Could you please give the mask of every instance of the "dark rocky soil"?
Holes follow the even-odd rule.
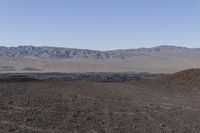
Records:
[[[102,82],[121,82],[135,80],[139,80],[150,79],[158,76],[162,76],[162,74],[158,74],[142,73],[135,73],[131,72],[127,73],[102,73],[104,72],[98,73],[93,72],[87,73],[57,73],[53,72],[55,73],[0,73],[0,81],[36,81],[49,80],[53,80],[72,81],[83,81]]]
[[[162,133],[196,133],[200,132],[200,96],[200,88],[197,84],[193,85],[188,84],[186,85],[181,82],[174,83],[174,76],[166,76],[166,77],[142,80],[135,80],[123,82],[102,82],[80,81],[48,80],[38,81],[27,81],[23,82],[19,81],[14,81],[10,82],[4,81],[0,81],[0,133],[6,133],[10,132],[15,133],[82,133]],[[173,81],[169,79],[172,77]]]

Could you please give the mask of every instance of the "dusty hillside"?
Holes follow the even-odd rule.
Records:
[[[190,70],[186,70],[178,72],[167,77],[171,80],[175,80],[177,83],[177,80],[181,81],[186,83],[192,81],[200,80],[200,69],[188,69]]]
[[[185,70],[172,74],[171,74],[165,77],[160,79],[160,82],[168,82],[168,84],[182,85],[185,86],[199,86],[200,84],[200,69],[187,69],[189,70]]]

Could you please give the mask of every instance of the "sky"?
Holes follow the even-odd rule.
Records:
[[[200,0],[0,0],[0,46],[7,46],[29,45],[40,46],[46,46],[63,47],[87,49],[104,50],[121,49],[145,47],[151,47],[159,45],[173,45],[191,47],[200,47]]]

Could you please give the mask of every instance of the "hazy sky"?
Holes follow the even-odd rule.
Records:
[[[32,45],[39,46],[43,45],[56,46],[104,50],[111,49],[121,49],[143,47],[149,47],[159,45],[175,45],[191,47],[200,47],[200,0],[0,0],[0,45],[8,46],[27,45]]]

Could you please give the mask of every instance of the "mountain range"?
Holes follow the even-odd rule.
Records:
[[[16,58],[21,57],[25,58],[29,57],[39,58],[43,58],[72,59],[102,59],[100,60],[109,59],[120,59],[129,58],[135,56],[148,56],[154,54],[159,54],[164,52],[165,54],[178,53],[187,54],[185,53],[192,52],[193,55],[194,53],[195,52],[200,51],[200,49],[188,49],[190,48],[171,46],[164,45],[160,46],[151,48],[144,48],[132,49],[122,50],[102,51],[83,49],[61,48],[59,47],[45,47],[47,46],[41,47],[28,46],[8,47],[0,47],[0,57],[7,57]]]
[[[159,46],[150,48],[142,48],[134,49],[118,50],[102,51],[83,49],[62,48],[58,47],[49,47],[45,46],[41,47],[29,46],[7,47],[0,47],[0,72],[32,72],[36,71],[41,72],[79,72],[129,72],[127,71],[136,72],[164,73],[170,73],[189,68],[193,68],[200,67],[200,48],[190,48],[174,46],[163,45]]]

